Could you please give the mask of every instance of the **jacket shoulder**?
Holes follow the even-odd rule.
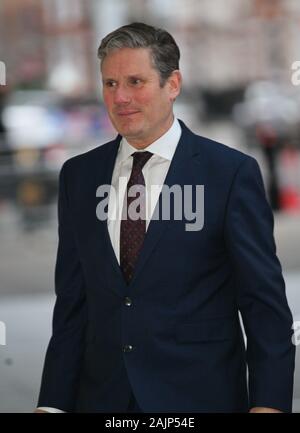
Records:
[[[208,163],[213,162],[217,164],[221,164],[220,163],[229,165],[238,166],[242,163],[248,160],[254,160],[254,158],[239,150],[233,148],[225,144],[212,139],[201,135],[194,132],[185,125],[184,122],[180,121],[183,133],[185,138],[187,138],[191,141],[194,153],[198,154],[198,158],[204,158]]]
[[[240,165],[246,161],[254,158],[240,150],[238,150],[227,145],[214,140],[209,138],[194,134],[195,138],[195,144],[199,149],[202,148],[202,152],[205,152],[206,157],[215,161],[225,163],[236,165]]]
[[[71,171],[80,169],[89,168],[93,167],[96,161],[103,160],[112,147],[116,143],[116,139],[110,141],[100,145],[90,150],[80,154],[74,156],[66,160],[61,167],[61,171],[64,170]]]

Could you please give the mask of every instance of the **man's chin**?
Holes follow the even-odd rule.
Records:
[[[138,138],[141,134],[142,136],[142,128],[131,124],[119,124],[115,126],[119,134],[123,136],[127,139],[134,138]]]

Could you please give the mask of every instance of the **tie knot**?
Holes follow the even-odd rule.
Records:
[[[154,153],[152,153],[148,151],[144,151],[142,152],[135,152],[132,154],[133,158],[133,166],[136,170],[137,167],[141,171],[143,167],[153,154]]]

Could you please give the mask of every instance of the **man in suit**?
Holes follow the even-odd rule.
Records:
[[[231,148],[195,134],[180,120],[174,118],[173,103],[180,92],[182,79],[179,69],[179,49],[172,36],[166,31],[139,22],[116,29],[102,40],[98,53],[101,63],[104,102],[111,120],[119,134],[115,140],[66,161],[60,173],[58,210],[59,224],[59,241],[55,274],[57,296],[53,317],[53,331],[46,355],[37,411],[98,412],[289,412],[292,408],[293,381],[295,349],[292,343],[292,318],[285,294],[285,287],[273,237],[273,216],[266,198],[260,171],[255,159]],[[185,213],[179,218],[174,217],[176,205],[163,190],[176,186],[183,192],[186,185],[194,187],[191,196],[184,197],[178,208],[197,206],[196,213],[203,213],[203,223],[195,227]],[[105,198],[102,190],[107,184],[115,194],[110,194],[106,206],[100,208]],[[170,205],[170,218],[164,218],[153,211]],[[139,218],[133,218],[129,207],[138,199]],[[198,200],[196,186],[203,186],[204,200]],[[247,342],[245,347],[239,312],[243,321]],[[131,186],[140,188],[134,198],[130,192]],[[159,187],[153,195],[148,189],[154,185]],[[103,208],[108,209],[108,219],[103,218]],[[121,189],[120,179],[127,180]]]

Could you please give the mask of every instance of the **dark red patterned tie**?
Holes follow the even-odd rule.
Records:
[[[147,151],[137,152],[132,154],[133,158],[133,162],[132,171],[127,186],[125,199],[127,196],[127,207],[126,205],[126,201],[124,200],[122,217],[120,231],[120,265],[125,279],[128,284],[132,278],[136,261],[144,240],[146,229],[145,213],[146,207],[145,186],[145,182],[142,170],[143,167],[153,154]],[[130,218],[130,208],[130,204],[136,199],[141,206],[134,207],[139,215],[139,219]],[[135,193],[133,197],[128,196],[128,190],[133,186],[138,189],[138,194]]]

